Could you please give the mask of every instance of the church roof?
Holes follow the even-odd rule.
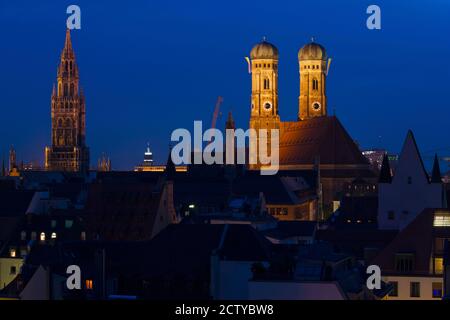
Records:
[[[279,151],[280,157],[280,165],[307,165],[314,164],[317,157],[320,157],[320,164],[347,165],[369,165],[368,160],[364,157],[356,144],[352,139],[340,122],[335,116],[325,117],[318,117],[296,122],[292,122],[282,123],[283,126],[280,138],[280,147]]]

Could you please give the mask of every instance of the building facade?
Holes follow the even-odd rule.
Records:
[[[57,73],[57,86],[54,85],[51,99],[52,143],[50,147],[46,147],[45,152],[45,169],[55,171],[65,171],[84,172],[89,170],[89,150],[86,144],[85,101],[84,95],[79,84],[79,73],[71,40],[70,32],[68,28],[66,34],[65,45],[61,55]]]

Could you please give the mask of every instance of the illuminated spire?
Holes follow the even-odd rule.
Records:
[[[72,46],[70,30],[68,29],[67,28],[66,33],[65,43],[62,55],[66,58],[73,57],[74,55],[73,47]]]

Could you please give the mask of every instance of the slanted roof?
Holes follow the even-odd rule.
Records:
[[[317,221],[277,221],[277,227],[272,229],[267,230],[262,232],[265,236],[270,238],[282,240],[287,239],[294,237],[314,237],[315,232],[317,228]]]
[[[413,132],[409,130],[405,139],[399,158],[398,165],[397,165],[393,179],[394,184],[397,180],[403,181],[407,181],[407,178],[410,177],[417,182],[421,180],[425,183],[429,183],[429,178],[422,160]]]
[[[19,216],[25,214],[34,195],[34,191],[24,190],[7,190],[0,192],[0,216]]]
[[[446,238],[450,237],[450,230],[446,227],[434,227],[433,222],[436,211],[445,212],[450,215],[449,210],[443,209],[434,209],[426,208],[416,218],[401,231],[398,234],[374,259],[371,264],[379,265],[381,269],[386,275],[397,274],[395,263],[395,255],[401,253],[414,253],[414,269],[411,273],[418,275],[428,275],[430,272],[430,262],[433,256],[434,237]]]
[[[317,157],[320,157],[320,164],[359,165],[369,165],[368,160],[364,157],[356,144],[352,139],[340,122],[335,116],[318,117],[306,120],[295,122],[284,122],[280,138],[280,165],[297,165],[306,164],[311,165],[315,163]]]

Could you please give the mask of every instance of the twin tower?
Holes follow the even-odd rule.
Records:
[[[257,129],[280,129],[280,120],[278,110],[278,68],[279,56],[278,49],[272,44],[264,40],[254,46],[250,53],[251,61],[252,87],[250,128]],[[326,80],[328,65],[328,59],[324,47],[312,41],[301,48],[298,53],[300,80],[300,90],[298,110],[298,121],[327,115]]]

